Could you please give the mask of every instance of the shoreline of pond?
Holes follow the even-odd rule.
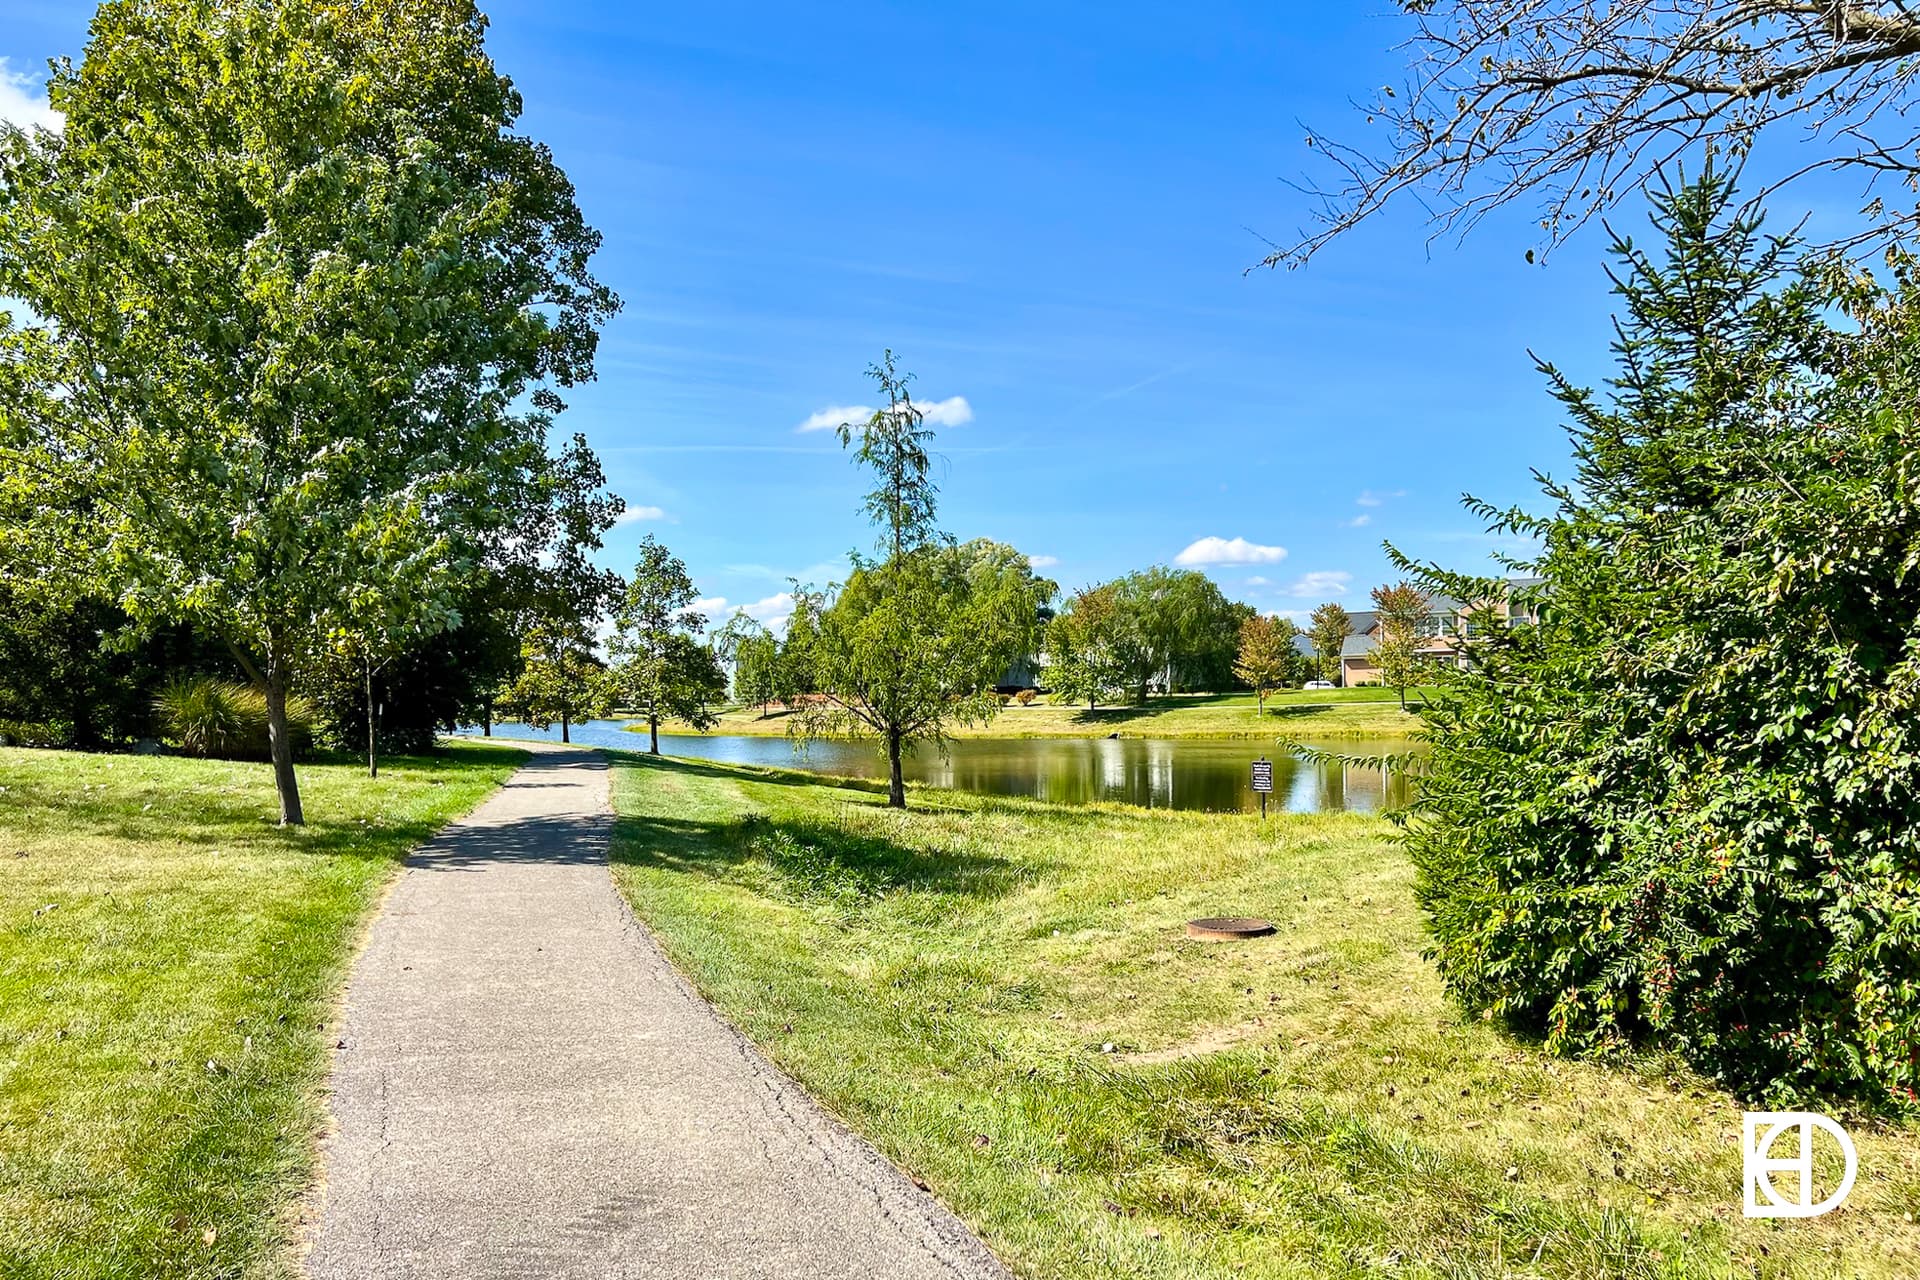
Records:
[[[926,748],[907,759],[908,780],[933,788],[1078,804],[1112,802],[1146,808],[1209,812],[1256,812],[1259,795],[1252,791],[1251,767],[1256,758],[1272,763],[1274,805],[1291,812],[1372,811],[1400,807],[1411,799],[1409,778],[1364,764],[1311,758],[1292,749],[1295,743],[1267,737],[1048,736],[1020,738],[951,738],[944,751]],[[884,777],[884,764],[873,741],[836,739],[800,744],[782,734],[688,734],[662,729],[660,747],[665,756],[872,782]],[[1402,736],[1334,739],[1312,733],[1296,740],[1298,745],[1364,758],[1418,753],[1421,746]],[[633,734],[631,722],[604,720],[572,727],[570,738],[577,744],[645,755],[646,733]],[[559,731],[508,723],[496,726],[496,740],[559,740]],[[461,736],[481,738],[477,728]]]

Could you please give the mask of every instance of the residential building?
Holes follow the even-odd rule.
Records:
[[[1514,600],[1515,593],[1540,585],[1541,578],[1509,578],[1499,598],[1477,608],[1441,594],[1430,597],[1428,615],[1420,622],[1417,656],[1421,662],[1464,668],[1468,664],[1461,642],[1478,634],[1481,627],[1489,624],[1502,626],[1523,625],[1537,621],[1536,603]],[[1341,685],[1348,687],[1381,683],[1382,678],[1374,656],[1380,640],[1381,625],[1378,613],[1367,611],[1352,613],[1353,625],[1341,652]]]

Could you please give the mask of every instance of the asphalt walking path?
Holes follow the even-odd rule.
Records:
[[[317,1280],[371,1277],[646,1277],[650,1280],[769,1277],[1006,1278],[1006,1274],[962,1224],[772,1068],[684,982],[615,892],[606,860],[611,821],[605,758],[583,749],[539,749],[498,794],[415,853],[374,925],[349,982],[331,1079],[332,1131],[323,1144],[324,1180],[311,1209],[306,1272]]]

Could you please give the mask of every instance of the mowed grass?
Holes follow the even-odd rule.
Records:
[[[916,790],[917,812],[889,813],[870,789],[789,774],[633,756],[616,764],[616,879],[678,966],[785,1070],[954,1208],[1023,1277],[1871,1277],[1920,1272],[1920,1148],[1913,1128],[1847,1116],[1862,1158],[1860,1181],[1846,1209],[1809,1222],[1742,1218],[1739,1101],[1670,1063],[1650,1059],[1609,1066],[1558,1060],[1449,1005],[1427,961],[1408,866],[1382,820],[1358,815],[1250,817],[1089,808]],[[1277,936],[1235,945],[1186,941],[1181,925],[1194,916],[1249,913],[1274,919]]]
[[[329,1014],[361,925],[407,851],[497,787],[525,756],[509,749],[460,745],[440,758],[386,760],[378,782],[352,764],[302,766],[300,774],[310,827],[281,831],[266,765],[0,749],[0,1277],[229,1277],[274,1274],[286,1268],[291,1206],[311,1177]]]
[[[1146,707],[1099,707],[1057,705],[1044,698],[1025,706],[1009,705],[985,725],[952,727],[952,736],[997,738],[1072,737],[1207,738],[1270,739],[1280,735],[1325,738],[1397,736],[1413,733],[1419,726],[1419,716],[1401,710],[1395,691],[1363,687],[1328,691],[1290,691],[1269,696],[1264,716],[1252,694],[1156,696]],[[712,733],[766,736],[787,734],[791,715],[777,704],[764,714],[758,705],[725,709]],[[1409,705],[1418,703],[1418,692],[1409,690]],[[675,724],[671,732],[687,732],[686,726]]]

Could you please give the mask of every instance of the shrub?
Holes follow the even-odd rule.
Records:
[[[164,727],[185,754],[209,758],[265,759],[270,756],[267,707],[264,693],[253,687],[202,676],[179,676],[165,685],[155,700],[155,709]],[[297,754],[303,753],[311,733],[312,709],[301,699],[290,697],[287,710]]]
[[[1014,699],[1020,706],[1025,707],[1031,705],[1039,695],[1038,689],[1027,688],[1019,691],[1014,695]]]
[[[1602,1054],[1641,1042],[1671,1048],[1746,1096],[1778,1101],[1821,1094],[1920,1101],[1920,597],[1910,576],[1920,561],[1919,429],[1920,286],[1903,264],[1896,296],[1851,295],[1846,329],[1823,319],[1835,298],[1804,275],[1785,283],[1785,246],[1761,238],[1754,222],[1727,218],[1729,190],[1712,178],[1661,201],[1656,220],[1672,242],[1662,263],[1621,242],[1619,373],[1605,401],[1547,371],[1572,421],[1578,483],[1545,486],[1556,510],[1543,518],[1479,507],[1496,532],[1539,538],[1538,558],[1513,565],[1541,575],[1539,625],[1489,629],[1472,645],[1473,671],[1449,674],[1428,713],[1429,766],[1404,830],[1444,980],[1464,1003],[1541,1034],[1555,1051]],[[1488,599],[1500,584],[1428,568],[1428,585],[1465,600]]]

